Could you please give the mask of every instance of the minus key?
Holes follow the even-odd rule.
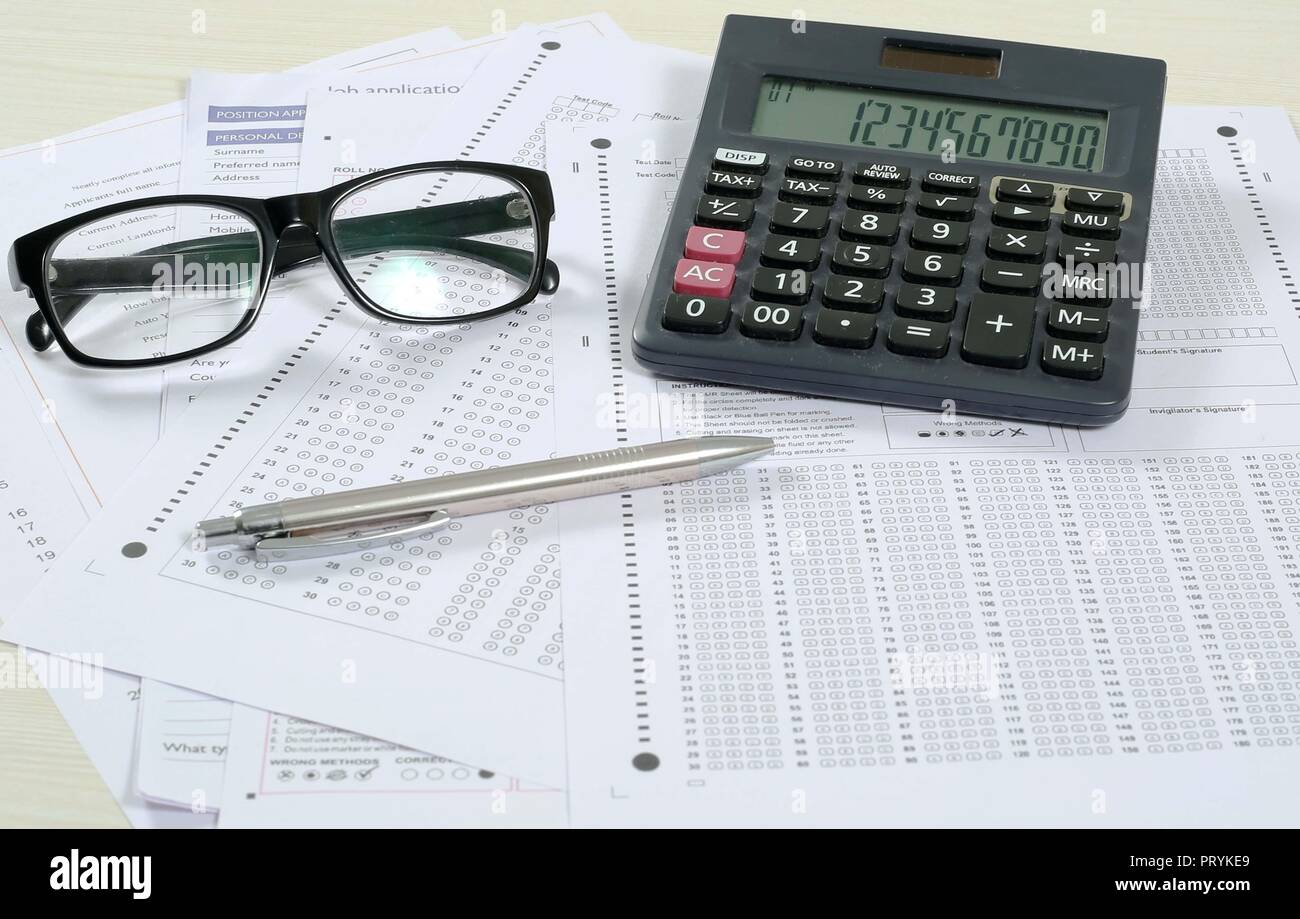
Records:
[[[1040,269],[1038,265],[1010,262],[988,261],[981,271],[981,287],[985,289],[1018,293],[1033,293],[1039,284]]]

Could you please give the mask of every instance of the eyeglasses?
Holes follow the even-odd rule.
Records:
[[[27,289],[39,308],[26,322],[31,347],[43,352],[56,342],[73,362],[92,367],[143,367],[182,361],[220,348],[243,336],[257,319],[272,276],[323,260],[352,300],[373,317],[403,323],[461,323],[510,311],[558,288],[558,268],[546,258],[548,226],[555,212],[551,187],[545,172],[518,166],[451,161],[416,164],[373,173],[319,192],[260,199],[220,196],[166,196],[120,202],[65,219],[15,239],[8,258],[14,290]]]

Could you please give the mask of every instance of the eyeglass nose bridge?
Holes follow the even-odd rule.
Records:
[[[318,227],[321,216],[320,203],[316,195],[294,194],[266,199],[265,206],[275,239],[272,266],[272,275],[279,275],[301,265],[320,260],[323,256]]]

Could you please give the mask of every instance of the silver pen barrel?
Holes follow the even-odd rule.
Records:
[[[710,437],[664,442],[335,493],[247,507],[228,517],[202,521],[195,529],[196,541],[204,546],[234,543],[249,547],[265,536],[323,528],[346,528],[397,521],[440,510],[455,517],[673,483],[725,471],[770,452],[775,444],[765,437]]]

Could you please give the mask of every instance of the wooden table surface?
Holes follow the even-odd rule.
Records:
[[[286,69],[350,49],[445,25],[469,39],[505,26],[566,18],[604,9],[635,39],[711,54],[723,17],[729,9],[760,15],[791,16],[792,4],[753,0],[735,5],[686,0],[595,5],[557,0],[370,0],[362,4],[296,0],[219,0],[206,6],[165,0],[0,0],[0,86],[4,86],[0,147],[30,143],[183,96],[187,74],[193,69],[262,72]],[[1135,0],[1102,4],[1100,0],[855,0],[840,2],[797,3],[809,19],[979,36],[1164,58],[1169,66],[1167,101],[1172,104],[1281,105],[1300,127],[1300,70],[1295,61],[1300,40],[1300,4],[1292,0]],[[125,819],[45,692],[34,689],[0,689],[0,826],[125,826]]]

